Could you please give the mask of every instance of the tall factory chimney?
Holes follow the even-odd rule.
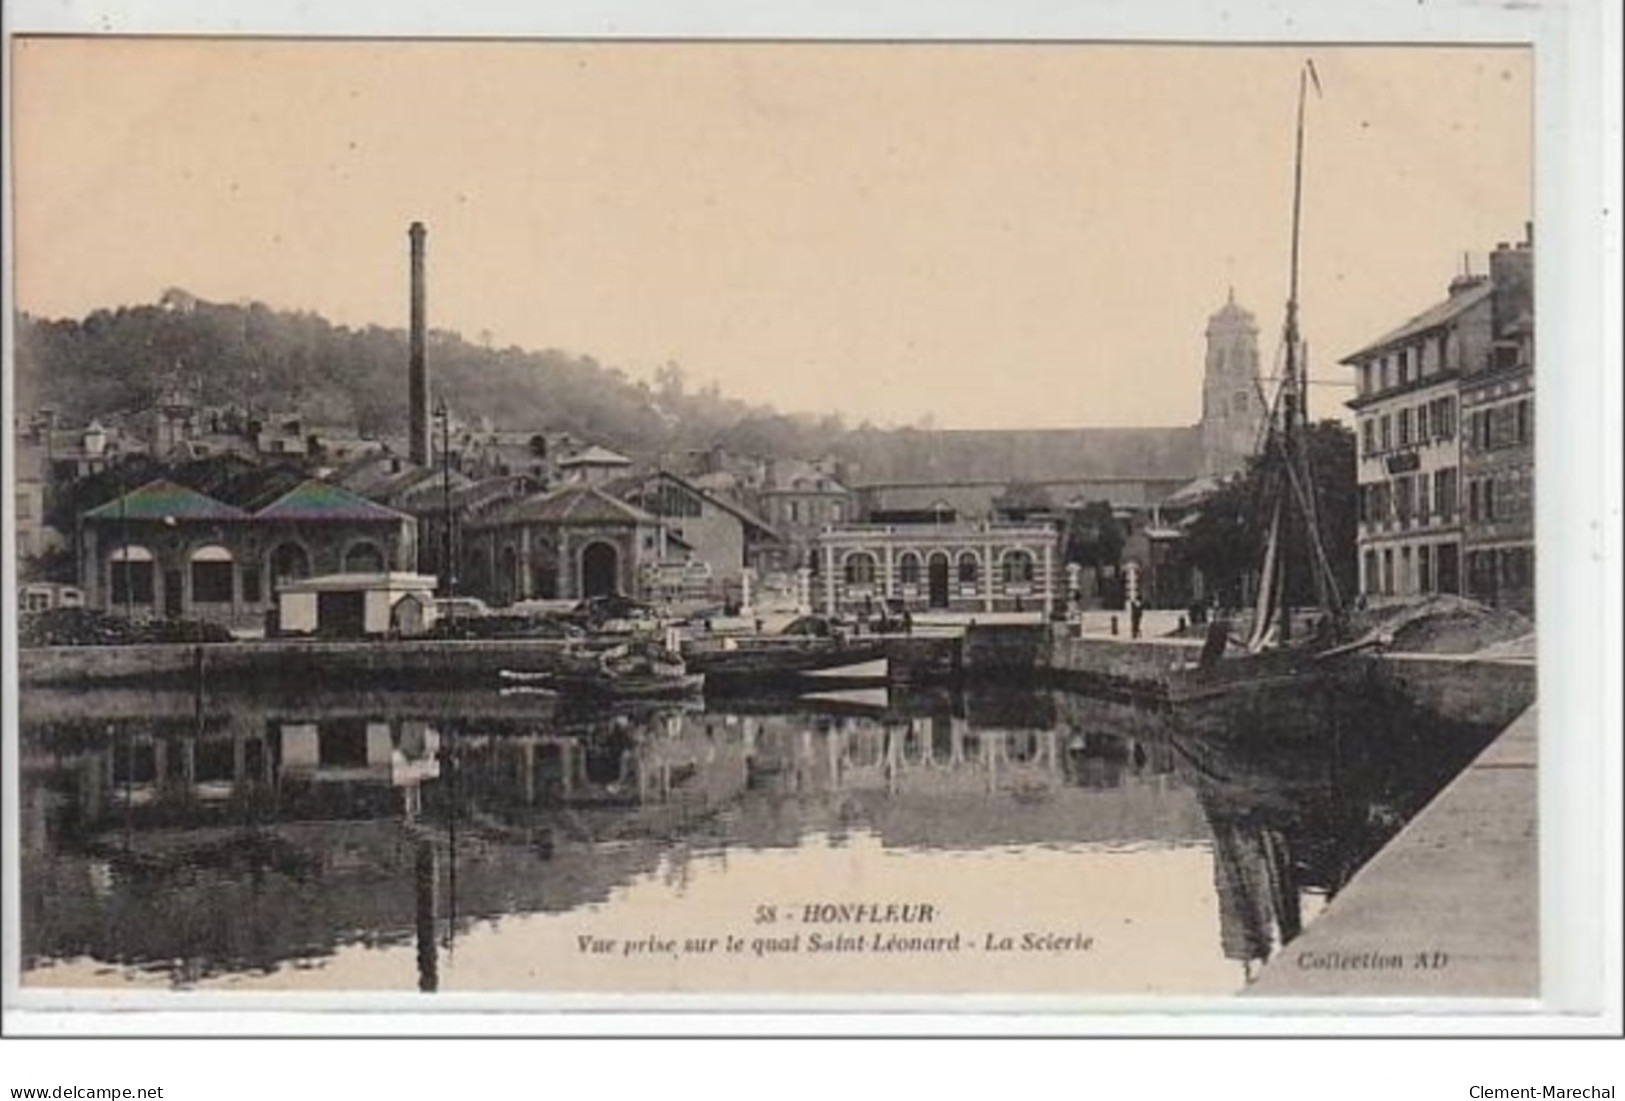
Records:
[[[409,228],[410,250],[409,392],[409,458],[416,464],[427,466],[430,460],[430,420],[425,341],[425,246],[426,230],[423,223],[414,221]]]

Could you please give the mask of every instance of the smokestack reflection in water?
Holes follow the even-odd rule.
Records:
[[[416,907],[416,934],[418,985],[420,992],[435,992],[438,987],[438,967],[436,933],[437,860],[433,840],[423,836],[417,843],[415,865]]]

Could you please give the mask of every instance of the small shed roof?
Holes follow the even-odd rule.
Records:
[[[594,445],[575,455],[560,460],[558,464],[561,468],[590,465],[615,466],[630,466],[632,461],[625,456],[598,445]]]

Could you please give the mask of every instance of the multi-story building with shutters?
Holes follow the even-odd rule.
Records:
[[[1518,481],[1513,468],[1532,476],[1532,458],[1526,446],[1532,435],[1518,436],[1518,388],[1530,373],[1517,365],[1518,327],[1533,331],[1528,278],[1515,282],[1509,256],[1520,251],[1503,246],[1493,255],[1490,275],[1461,274],[1450,283],[1448,297],[1342,361],[1356,372],[1357,396],[1348,403],[1357,418],[1358,452],[1360,590],[1368,600],[1412,600],[1438,593],[1482,596],[1482,583],[1474,585],[1473,570],[1482,569],[1477,548],[1487,540],[1517,540],[1523,529],[1486,530],[1486,514],[1511,516],[1499,503]],[[1484,416],[1490,403],[1505,411]],[[1484,506],[1487,481],[1492,504]],[[1490,456],[1505,443],[1505,455]]]
[[[1535,460],[1533,261],[1531,241],[1513,245],[1501,244],[1491,256],[1493,342],[1486,357],[1464,371],[1461,381],[1462,461],[1465,507],[1463,542],[1467,596],[1484,603],[1534,614]]]

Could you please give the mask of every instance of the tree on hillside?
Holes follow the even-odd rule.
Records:
[[[1254,577],[1260,567],[1267,533],[1264,470],[1256,459],[1245,474],[1229,481],[1201,504],[1199,517],[1189,526],[1183,548],[1185,561],[1201,570],[1210,587],[1239,600],[1247,578]],[[1346,600],[1357,586],[1357,523],[1356,444],[1354,433],[1338,421],[1323,421],[1308,427],[1302,437],[1318,505],[1321,539],[1340,590]],[[1314,603],[1315,593],[1309,545],[1299,525],[1291,524],[1286,542],[1290,601],[1297,604]]]

